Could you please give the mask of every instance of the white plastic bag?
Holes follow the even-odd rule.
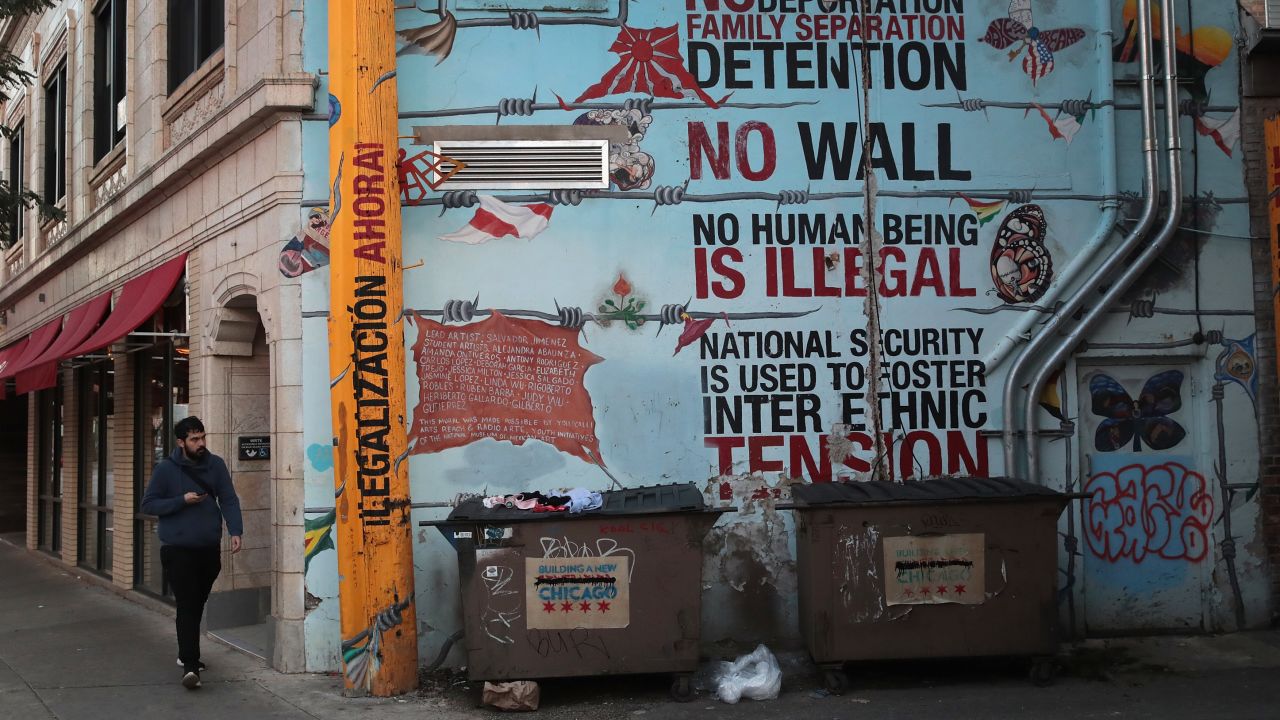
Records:
[[[782,675],[780,667],[776,659],[766,646],[760,645],[751,653],[741,657],[731,663],[721,663],[716,677],[717,695],[723,701],[730,704],[736,704],[742,697],[755,700],[775,699],[780,693]]]

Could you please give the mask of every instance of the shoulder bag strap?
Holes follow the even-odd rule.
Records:
[[[207,494],[216,497],[216,495],[208,484],[201,479],[188,467],[180,464],[170,458],[166,458],[166,461],[170,462],[176,466],[191,480],[196,484]]]

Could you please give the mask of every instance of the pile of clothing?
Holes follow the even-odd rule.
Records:
[[[560,512],[579,513],[601,508],[603,504],[602,493],[576,488],[561,495],[548,495],[535,491],[526,492],[510,495],[498,495],[484,498],[482,502],[486,508],[504,508],[525,510],[537,513],[549,513]]]

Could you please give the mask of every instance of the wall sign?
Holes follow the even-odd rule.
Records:
[[[240,460],[269,460],[271,452],[269,435],[260,436],[237,436],[238,454]]]

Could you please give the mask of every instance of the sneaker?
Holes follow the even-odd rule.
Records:
[[[189,690],[193,690],[202,687],[200,676],[198,672],[186,672],[181,681],[183,686]]]
[[[198,661],[197,665],[198,667],[198,672],[203,672],[207,670],[206,665],[202,661]],[[185,665],[183,663],[179,658],[175,661],[177,666],[182,667]]]

